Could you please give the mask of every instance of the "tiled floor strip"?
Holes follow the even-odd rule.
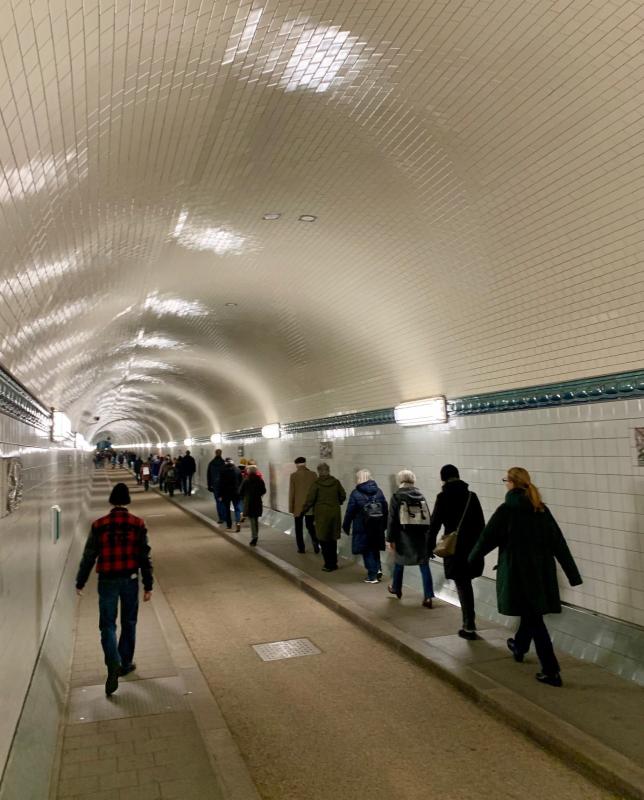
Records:
[[[109,700],[104,695],[105,671],[98,633],[98,614],[95,581],[92,577],[80,602],[77,624],[67,722],[65,726],[56,799],[62,800],[151,800],[175,798],[182,800],[257,800],[259,796],[237,747],[157,581],[152,603],[141,604],[137,635],[136,672],[121,681],[118,692]]]

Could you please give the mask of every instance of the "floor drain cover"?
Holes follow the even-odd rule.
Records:
[[[307,638],[301,638],[290,640],[273,642],[260,644],[252,646],[261,659],[265,661],[269,661],[320,654],[322,651],[318,648]]]

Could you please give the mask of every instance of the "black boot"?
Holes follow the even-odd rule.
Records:
[[[120,664],[113,664],[108,667],[108,674],[105,686],[105,692],[108,697],[118,690],[118,679],[120,671]]]

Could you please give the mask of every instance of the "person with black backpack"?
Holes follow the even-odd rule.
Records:
[[[352,532],[352,551],[354,555],[362,554],[367,575],[364,582],[370,584],[378,584],[382,576],[380,553],[385,549],[385,532],[387,524],[388,505],[384,495],[368,470],[360,470],[356,473],[357,485],[350,495],[343,523],[343,531],[348,535]]]
[[[397,475],[398,488],[391,497],[386,538],[390,548],[395,552],[395,564],[392,577],[392,582],[388,587],[389,593],[401,599],[402,593],[404,566],[409,565],[418,565],[422,576],[424,595],[422,605],[427,608],[432,608],[432,600],[434,596],[433,583],[428,560],[434,556],[430,544],[430,512],[424,495],[415,487],[416,477],[411,470],[402,470]]]

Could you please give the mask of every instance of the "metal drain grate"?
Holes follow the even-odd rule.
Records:
[[[271,661],[320,654],[322,651],[318,648],[307,638],[300,638],[291,640],[281,641],[252,645],[253,648],[263,661]]]

